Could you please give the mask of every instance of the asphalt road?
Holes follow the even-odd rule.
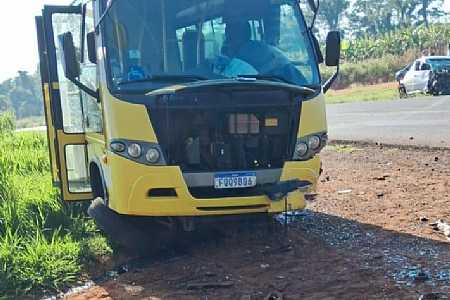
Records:
[[[329,126],[329,136],[331,140],[343,140],[356,141],[379,142],[386,144],[427,146],[440,147],[450,147],[450,96],[441,96],[437,97],[420,97],[401,100],[374,102],[363,102],[328,105],[327,110]]]
[[[329,128],[329,136],[331,140],[365,141],[370,142],[380,142],[384,144],[429,146],[450,148],[450,96],[441,96],[439,97],[418,97],[401,100],[370,102],[360,102],[328,105],[327,109]],[[45,131],[45,127],[21,129],[17,131]]]

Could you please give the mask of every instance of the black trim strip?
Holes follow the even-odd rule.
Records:
[[[43,16],[36,16],[35,20],[37,35],[38,48],[40,64],[39,65],[41,80],[42,97],[43,101],[44,109],[44,114],[47,126],[49,122],[48,118],[47,111],[49,111],[53,121],[52,108],[47,106],[45,99],[46,95],[45,90],[45,84],[49,85],[48,86],[50,96],[49,72],[48,67],[47,53],[45,39],[45,34],[43,20]],[[56,166],[58,169],[58,178],[53,178],[53,169],[52,172],[53,185],[57,185],[57,181],[59,186],[61,184],[60,165],[59,158],[57,152],[56,142],[50,140],[49,132],[53,128],[47,128],[47,137],[48,149],[50,161],[50,166],[53,166],[53,160],[55,160]],[[55,151],[55,157],[52,157],[51,150],[53,147]],[[51,98],[49,103],[51,107]],[[54,130],[54,134],[56,137],[56,133]]]
[[[237,206],[233,206],[213,207],[197,207],[198,210],[205,211],[211,211],[209,212],[216,211],[221,211],[240,210],[259,209],[266,208],[269,206],[264,204],[259,204],[257,205]]]

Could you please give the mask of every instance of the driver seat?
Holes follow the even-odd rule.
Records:
[[[199,32],[196,30],[191,30],[187,29],[184,33],[182,37],[182,50],[183,68],[183,72],[197,67],[202,64],[205,60],[205,41],[203,33]]]

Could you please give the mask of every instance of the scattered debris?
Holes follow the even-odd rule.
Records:
[[[112,278],[117,278],[119,275],[120,274],[116,271],[108,271],[106,274],[107,277]]]
[[[430,220],[425,216],[423,216],[418,219],[422,222],[427,222]]]
[[[125,265],[120,266],[117,270],[117,272],[119,275],[129,272],[129,268],[128,265],[125,264]]]
[[[428,280],[429,279],[430,279],[429,275],[423,271],[419,271],[415,276],[414,280],[417,282],[424,282]]]
[[[341,190],[336,193],[340,194],[347,194],[352,192],[352,189],[347,189],[345,190]]]
[[[213,277],[217,275],[216,273],[210,271],[206,271],[204,275],[207,277]]]
[[[305,199],[309,201],[313,201],[316,200],[316,199],[318,195],[318,193],[310,192],[312,193],[309,193],[305,194]]]
[[[276,291],[274,292],[272,292],[267,295],[264,299],[265,300],[283,300],[284,298],[282,294],[280,292]]]
[[[388,174],[383,174],[382,176],[378,176],[374,178],[376,180],[383,181],[390,177],[390,175]]]
[[[450,297],[450,296],[446,295],[442,293],[426,293],[428,294],[423,294],[417,299],[422,300],[432,300],[449,299]]]
[[[442,220],[443,219],[440,219],[436,222],[429,225],[432,226],[434,230],[442,232],[447,238],[448,239],[450,240],[450,225]]]
[[[187,284],[187,289],[192,290],[200,289],[215,288],[228,288],[233,286],[235,282],[231,281],[224,281],[222,282],[205,282],[191,283]]]
[[[145,289],[141,286],[131,285],[124,285],[124,288],[126,292],[132,296],[139,296],[144,290]]]

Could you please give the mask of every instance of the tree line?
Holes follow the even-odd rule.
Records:
[[[41,86],[39,72],[30,75],[27,71],[19,71],[17,75],[0,83],[0,113],[7,111],[14,112],[16,119],[21,119],[34,116],[39,116],[43,115],[43,107]]]
[[[358,0],[354,1],[346,0],[321,0],[318,20],[320,24],[330,30],[340,30],[347,36],[358,37],[366,35],[374,35],[389,32],[400,28],[423,25],[427,26],[434,20],[445,15],[445,13],[442,9],[443,4],[443,0]]]

